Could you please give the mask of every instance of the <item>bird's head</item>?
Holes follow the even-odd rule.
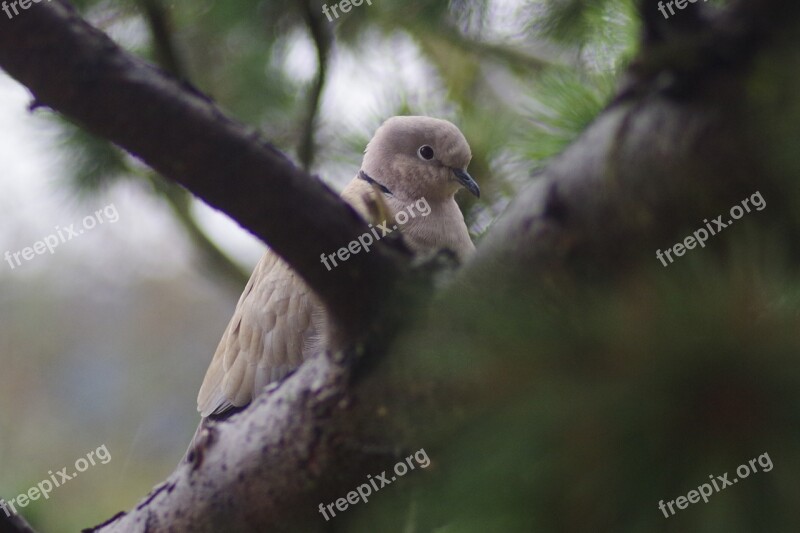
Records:
[[[377,131],[367,147],[361,169],[370,177],[388,189],[401,199],[413,200],[424,198],[434,201],[441,201],[453,196],[459,188],[464,187],[476,196],[480,197],[480,188],[466,170],[472,156],[470,148],[464,136],[456,126],[445,120],[419,116],[396,116],[385,121]]]

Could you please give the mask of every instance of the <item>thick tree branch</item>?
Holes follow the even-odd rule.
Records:
[[[188,459],[136,509],[96,529],[103,532],[156,531],[323,531],[327,524],[317,511],[318,504],[333,499],[342,480],[335,480],[336,465],[344,461],[352,466],[354,459],[364,464],[360,449],[349,449],[341,444],[351,438],[336,423],[335,411],[349,411],[345,397],[347,374],[345,368],[332,363],[325,357],[317,357],[303,365],[298,372],[269,395],[262,395],[251,407],[229,420],[206,428],[199,438],[201,445],[191,452]],[[349,486],[357,486],[356,468],[345,474]]]
[[[13,19],[0,18],[0,67],[31,90],[38,105],[48,106],[134,154],[161,173],[189,189],[208,204],[222,210],[265,241],[300,273],[333,313],[346,336],[364,329],[394,286],[401,255],[384,246],[375,247],[369,254],[354,255],[346,268],[328,270],[320,263],[320,255],[337,250],[367,230],[365,223],[327,187],[295,167],[285,156],[260,138],[258,133],[227,117],[203,95],[119,48],[104,34],[84,22],[68,3],[58,1],[36,4]]]
[[[697,27],[647,41],[616,98],[574,144],[563,153],[532,186],[525,190],[493,225],[472,268],[473,274],[485,267],[494,269],[506,266],[528,274],[532,269],[564,276],[565,270],[620,275],[636,260],[655,263],[655,250],[673,244],[674,238],[712,214],[721,213],[758,189],[779,202],[782,177],[765,170],[765,163],[772,155],[763,143],[765,117],[772,111],[758,108],[748,86],[754,65],[776,46],[797,46],[793,37],[800,9],[782,0],[764,2],[739,1],[736,6]],[[657,34],[647,27],[645,35]]]

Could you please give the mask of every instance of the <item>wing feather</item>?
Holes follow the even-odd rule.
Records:
[[[274,252],[268,251],[255,268],[213,357],[198,396],[198,409],[203,417],[221,413],[231,408],[246,405],[269,382],[280,379],[302,363],[314,339],[319,336],[319,321],[311,320],[319,303],[305,283]]]

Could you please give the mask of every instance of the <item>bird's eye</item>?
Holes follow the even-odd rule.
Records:
[[[429,161],[434,158],[434,151],[432,147],[428,145],[424,145],[418,149],[418,153],[419,157],[425,160]]]

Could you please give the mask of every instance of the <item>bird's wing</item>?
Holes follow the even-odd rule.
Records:
[[[280,379],[297,367],[315,348],[319,341],[319,327],[315,318],[319,313],[320,305],[309,287],[273,251],[267,251],[255,269],[238,303],[232,318],[217,348],[198,395],[198,409],[203,417],[224,412],[232,408],[247,405],[266,384]]]
[[[316,295],[290,267],[272,251],[267,251],[255,269],[238,303],[231,320],[218,346],[198,394],[198,411],[205,417],[248,404],[267,383],[279,380],[296,368],[310,355],[317,352],[324,344],[325,312]],[[342,197],[370,221],[391,220],[391,211],[380,193],[366,181],[355,179],[343,190]]]

